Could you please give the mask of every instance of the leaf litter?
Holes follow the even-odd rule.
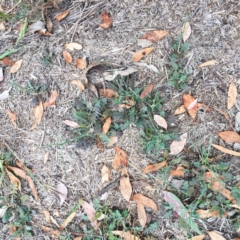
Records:
[[[57,195],[59,196],[60,200],[60,206],[63,204],[67,197],[68,193],[67,187],[64,185],[66,184],[60,183],[57,185]]]

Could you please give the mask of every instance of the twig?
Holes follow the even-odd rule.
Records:
[[[16,6],[20,4],[22,0],[18,0],[20,1],[11,8],[11,9],[6,12],[7,13],[11,12]]]

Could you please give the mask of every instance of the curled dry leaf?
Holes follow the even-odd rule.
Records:
[[[49,158],[49,151],[47,151],[44,155],[44,163],[45,165],[48,160]]]
[[[163,167],[167,166],[167,161],[165,161],[155,164],[147,165],[143,171],[144,174],[146,174],[150,172],[156,171]]]
[[[23,60],[23,59],[16,61],[12,66],[10,70],[10,73],[16,73],[21,67]]]
[[[129,177],[128,173],[126,168],[125,167],[122,170],[122,172],[121,176],[126,176],[124,177],[120,180],[120,189],[121,193],[125,200],[129,202],[132,194],[132,188]]]
[[[66,186],[62,183],[60,183],[59,185],[58,183],[57,190],[57,195],[59,196],[60,200],[60,207],[66,199],[67,197],[68,191]]]
[[[184,42],[186,42],[186,40],[190,37],[191,33],[191,27],[189,22],[185,22],[182,28],[182,37]]]
[[[33,195],[36,201],[37,199],[38,201],[38,196],[36,188],[32,180],[23,170],[16,167],[8,166],[7,167],[8,169],[12,171],[17,175],[26,180],[32,191]]]
[[[209,235],[212,240],[227,240],[223,237],[221,237],[223,236],[218,233],[214,231],[207,231]]]
[[[0,60],[0,61],[3,65],[8,67],[9,66],[13,66],[15,63],[12,59],[8,57],[5,57]]]
[[[4,100],[8,98],[9,96],[9,92],[10,92],[12,87],[11,87],[7,90],[3,91],[0,95],[0,100]]]
[[[81,50],[82,49],[82,45],[80,45],[80,44],[73,42],[63,45],[68,49],[71,50]]]
[[[145,213],[144,205],[139,203],[137,203],[138,221],[139,219],[140,224],[142,227],[143,228],[145,227],[147,220],[146,211]]]
[[[102,95],[107,98],[116,97],[119,95],[113,90],[111,89],[106,88],[108,89],[101,89],[99,90]]]
[[[137,52],[133,54],[133,62],[138,62],[144,57],[151,53],[154,49],[155,48],[146,48],[142,49]]]
[[[59,239],[60,235],[61,235],[61,231],[57,230],[54,229],[49,227],[43,226],[40,227],[44,230],[42,231],[49,233],[52,237],[53,235],[55,239]]]
[[[85,88],[83,84],[80,80],[74,80],[70,82],[71,84],[76,86],[80,91],[83,91]]]
[[[111,121],[111,117],[108,117],[103,125],[102,130],[102,131],[105,135],[109,130],[111,125],[112,119]]]
[[[224,214],[220,215],[219,211],[216,210],[214,211],[209,210],[211,209],[205,210],[200,209],[195,211],[200,215],[198,216],[202,219],[213,217],[219,218],[222,217],[227,217],[227,213],[222,213]]]
[[[156,31],[152,31],[147,33],[143,36],[142,35],[141,39],[146,39],[154,43],[163,38],[168,34],[168,32],[163,30],[154,30]]]
[[[76,64],[77,68],[82,69],[82,70],[86,68],[87,66],[87,59],[85,58],[78,58],[80,59],[76,59]]]
[[[51,94],[51,95],[48,102],[43,103],[44,108],[50,106],[55,105],[56,101],[58,95],[57,90],[54,90]]]
[[[104,165],[101,170],[102,182],[102,183],[107,182],[109,182],[111,178],[111,172],[109,168],[105,165]]]
[[[130,233],[132,232],[128,231],[127,232],[121,231],[112,231],[112,233],[121,237],[121,239],[128,240],[139,240],[141,239],[136,236]]]
[[[217,62],[216,60],[211,60],[206,62],[205,62],[199,65],[198,68],[201,68],[202,67],[215,65]]]
[[[69,14],[70,10],[67,10],[57,15],[55,18],[57,21],[61,21],[63,19]]]
[[[178,115],[186,112],[187,110],[185,106],[183,105],[181,106],[175,110],[174,115]]]
[[[228,92],[228,99],[227,106],[228,110],[232,108],[236,103],[237,93],[237,89],[236,85],[232,82],[231,82]]]
[[[26,173],[29,171],[31,171],[33,174],[34,171],[29,169],[29,168],[26,167],[23,163],[16,159],[16,165],[20,168]]]
[[[146,97],[147,95],[148,97],[148,94],[152,92],[154,84],[153,86],[153,83],[150,83],[143,91],[140,96],[140,99],[142,99]]]
[[[179,166],[175,169],[177,170],[172,170],[170,173],[171,176],[180,176],[178,177],[183,176],[184,176],[184,167],[180,166]]]
[[[71,127],[75,128],[79,128],[81,126],[79,124],[73,121],[69,120],[65,120],[64,122],[63,120],[63,123]]]
[[[51,220],[49,211],[45,210],[43,210],[43,212],[45,216],[46,222],[50,224],[51,224]]]
[[[159,115],[154,115],[154,121],[161,127],[165,129],[167,129],[167,123],[165,119]]]
[[[185,133],[180,136],[180,141],[173,141],[170,146],[170,150],[171,152],[169,153],[175,155],[180,153],[183,149],[187,141],[187,133]]]
[[[20,180],[9,171],[8,172],[7,168],[5,168],[7,174],[8,174],[10,181],[12,185],[17,184],[17,187],[20,192],[21,190],[21,184]]]
[[[12,112],[9,110],[6,111],[9,117],[9,118],[14,126],[17,126],[16,122],[17,120],[16,114]]]
[[[197,107],[196,103],[191,109],[188,109],[189,105],[196,100],[190,95],[188,94],[183,94],[183,99],[184,105],[188,112],[191,117],[195,120],[197,111]]]
[[[139,203],[147,207],[149,207],[153,209],[153,210],[157,212],[158,211],[158,207],[156,203],[151,199],[142,195],[143,194],[136,193],[138,194],[134,194],[131,199],[131,200],[137,202],[135,203]]]
[[[72,212],[64,221],[60,226],[61,229],[67,228],[65,227],[72,221],[76,214],[76,212]]]
[[[126,167],[128,162],[128,156],[126,152],[120,148],[116,146],[115,145],[114,149],[116,153],[117,156],[118,154],[118,159],[119,157],[121,163]]]
[[[88,203],[81,199],[80,200],[80,204],[81,204],[91,223],[95,230],[99,227],[98,226],[96,218],[95,219],[96,214],[96,210]]]
[[[35,120],[33,126],[29,129],[31,130],[35,129],[37,126],[38,125],[39,125],[43,115],[43,111],[44,109],[42,101],[40,101],[38,106],[35,107],[33,112],[34,114]]]
[[[236,156],[240,156],[240,152],[237,152],[223,147],[215,144],[212,144],[213,147],[224,153]]]
[[[109,140],[107,147],[111,147],[112,146],[116,143],[118,142],[118,137],[116,136],[111,136],[110,135]]]
[[[219,137],[220,137],[225,141],[229,143],[231,143],[240,142],[240,135],[237,133],[233,131],[223,131],[225,132],[220,132],[218,133]]]
[[[66,62],[70,64],[72,61],[72,57],[70,53],[68,51],[64,50],[63,51],[63,56]]]
[[[111,27],[113,21],[112,20],[109,16],[108,13],[104,12],[102,14],[102,19],[103,23],[98,25],[101,26],[99,27],[106,29],[110,27]]]

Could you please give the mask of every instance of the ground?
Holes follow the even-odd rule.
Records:
[[[217,132],[231,130],[229,123],[214,107],[228,113],[234,126],[236,113],[240,111],[239,98],[233,108],[227,111],[228,88],[232,80],[238,87],[240,76],[239,62],[240,40],[239,41],[240,9],[239,1],[210,0],[188,1],[156,1],[152,0],[130,1],[81,1],[73,0],[63,2],[48,10],[48,15],[53,22],[52,36],[45,36],[27,31],[20,43],[23,48],[9,56],[15,61],[23,59],[22,67],[16,73],[10,74],[10,68],[0,64],[4,69],[5,80],[1,85],[1,92],[12,87],[9,98],[0,102],[0,141],[8,144],[17,156],[28,167],[34,170],[34,177],[40,201],[35,201],[33,197],[28,198],[27,204],[29,208],[33,208],[36,212],[31,221],[34,239],[51,239],[49,235],[41,230],[40,225],[55,227],[55,225],[47,225],[42,209],[48,210],[58,223],[62,223],[80,198],[90,203],[96,198],[98,192],[103,186],[101,182],[101,169],[104,164],[112,170],[112,179],[119,177],[120,173],[112,169],[112,163],[115,153],[113,147],[107,148],[102,152],[94,145],[85,150],[75,148],[74,144],[64,143],[73,137],[71,129],[62,122],[66,120],[73,120],[72,114],[74,102],[77,96],[89,101],[94,94],[87,89],[81,92],[70,84],[70,80],[83,79],[83,72],[72,64],[67,64],[62,55],[65,43],[76,42],[83,46],[82,50],[70,51],[73,59],[86,57],[89,63],[107,62],[112,64],[115,69],[123,69],[131,66],[139,70],[134,75],[136,85],[145,86],[152,82],[154,83],[154,92],[164,98],[163,107],[167,117],[171,116],[178,107],[182,105],[182,94],[187,93],[198,99],[198,102],[203,103],[210,107],[211,112],[198,111],[196,122],[187,114],[177,115],[174,123],[180,133],[188,132],[188,142],[186,146],[190,151],[197,152],[203,146],[208,148],[210,139],[216,144],[233,147],[219,139]],[[140,192],[156,201],[160,210],[155,213],[147,207],[147,212],[152,215],[152,222],[157,222],[158,228],[151,234],[157,239],[185,239],[191,237],[181,225],[178,217],[165,218],[166,209],[161,191],[165,183],[160,174],[143,175],[142,170],[147,164],[154,163],[165,155],[162,151],[152,159],[142,152],[139,136],[139,131],[132,123],[116,144],[129,154],[128,171],[131,181],[144,180],[154,187],[152,191],[135,189],[133,193]],[[183,90],[168,86],[170,58],[174,41],[181,33],[183,22],[190,21],[192,32],[189,39],[190,47],[186,56],[186,66],[189,70],[189,87]],[[159,70],[160,75],[142,66],[137,66],[132,61],[133,53],[141,49],[136,40],[151,30],[164,30],[169,32],[168,36],[153,44],[154,51],[143,59],[142,63],[152,64]],[[34,86],[46,85],[49,89],[42,94],[43,102],[47,100],[51,92],[56,89],[59,95],[54,106],[46,108],[42,120],[35,130],[30,130],[34,120],[32,99],[39,93],[29,88],[29,83]],[[230,217],[226,218],[201,220],[197,222],[203,232],[214,230],[219,232],[227,239],[232,239],[237,236]],[[0,31],[0,55],[13,47],[19,33],[16,29],[19,21],[8,20],[5,25],[6,31]],[[126,209],[137,219],[136,204],[132,202],[128,203],[122,196],[118,187],[111,190],[106,201],[111,208]],[[235,176],[239,176],[239,161],[233,161],[231,156],[211,148],[210,155],[230,164],[229,171]],[[55,188],[61,182],[68,187],[68,197],[60,208],[58,196],[47,187]],[[14,7],[17,1],[3,0],[1,6],[5,12],[16,13],[23,7],[23,2]],[[33,12],[29,20],[29,25],[39,20],[43,20],[41,11],[33,7],[35,3],[29,0],[24,2]],[[100,29],[101,15],[105,10],[113,20],[112,28]],[[103,83],[98,79],[103,79],[101,71],[92,71],[88,77],[97,87]],[[7,108],[17,114],[17,128],[12,125],[6,113]],[[51,52],[53,56],[52,63],[45,67],[43,60],[45,51]],[[213,59],[218,62],[213,67],[197,68],[199,64]],[[69,16],[59,22],[55,19],[56,15],[70,8]],[[183,151],[178,157],[191,162],[196,156]],[[2,197],[11,194],[7,179],[1,192]],[[22,192],[31,196],[31,191],[26,182],[22,181]],[[74,220],[76,224],[81,223],[83,211],[80,207]],[[8,227],[2,225],[1,239],[8,239]],[[45,164],[43,160],[46,152],[49,152],[49,159]]]

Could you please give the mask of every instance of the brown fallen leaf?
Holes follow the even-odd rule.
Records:
[[[195,107],[196,104],[197,106],[197,99],[196,99],[188,105],[187,110],[189,110]]]
[[[163,167],[167,166],[167,161],[164,161],[159,163],[148,165],[147,165],[143,171],[144,174],[146,174],[150,172],[156,171]]]
[[[4,21],[2,22],[0,22],[0,31],[5,31],[6,28],[5,27],[6,22]]]
[[[133,62],[138,62],[144,57],[151,53],[154,49],[155,48],[145,48],[143,49],[142,49],[133,54]]]
[[[112,233],[121,237],[121,239],[128,240],[139,240],[141,239],[136,236],[130,233],[132,232],[128,231],[127,232],[121,231],[112,231]]]
[[[86,68],[87,66],[87,59],[85,58],[78,58],[80,59],[76,59],[76,64],[77,68],[82,69],[82,70]]]
[[[57,21],[61,21],[63,19],[69,14],[70,10],[67,10],[57,15],[55,18]]]
[[[57,90],[54,90],[51,94],[51,95],[48,102],[44,102],[43,105],[44,108],[54,105],[55,105],[56,101],[58,95]]]
[[[12,185],[16,184],[19,191],[21,191],[21,184],[20,180],[9,171],[8,172],[7,168],[5,168],[7,174],[8,174],[10,181]]]
[[[184,42],[186,42],[186,40],[190,37],[191,33],[191,27],[189,22],[185,22],[182,28],[182,37]]]
[[[113,21],[112,20],[109,16],[108,13],[104,12],[102,14],[102,19],[103,23],[98,25],[100,26],[99,27],[106,29],[110,27],[111,27]]]
[[[170,173],[171,176],[184,176],[184,167],[180,166],[179,166],[175,169],[177,170],[172,170]]]
[[[32,180],[23,170],[16,167],[8,166],[7,167],[8,169],[12,171],[17,175],[26,180],[32,191],[33,195],[36,201],[37,199],[38,201],[38,196],[36,188]]]
[[[214,231],[207,231],[207,232],[212,240],[227,240],[223,237],[221,237],[223,236],[218,233]]]
[[[187,110],[187,108],[183,105],[181,106],[175,110],[174,115],[178,115],[186,112]]]
[[[40,101],[38,106],[35,107],[33,112],[34,114],[35,120],[33,126],[29,129],[31,130],[35,129],[37,126],[38,125],[39,125],[43,115],[43,110],[44,110],[42,101]]]
[[[143,204],[144,206],[152,208],[153,210],[157,212],[158,211],[158,207],[156,203],[151,199],[142,195],[143,194],[136,193],[138,194],[134,194],[131,199],[131,200],[136,202],[137,203]]]
[[[1,59],[0,62],[5,66],[13,66],[15,63],[12,59],[8,57],[5,57]]]
[[[146,39],[154,43],[154,42],[158,42],[156,41],[160,40],[165,37],[168,33],[167,31],[161,30],[154,30],[156,31],[152,31],[147,33],[143,36],[142,35],[141,39]]]
[[[121,176],[126,176],[122,178],[121,177],[120,184],[120,189],[121,193],[125,200],[129,202],[132,194],[132,188],[129,177],[128,173],[126,168],[125,167],[122,169],[122,173]]]
[[[44,30],[38,30],[37,33],[39,33],[41,35],[48,36],[52,36],[52,34],[46,30],[42,31]]]
[[[29,171],[33,173],[34,171],[26,167],[23,163],[16,159],[16,165],[20,168],[26,173]]]
[[[98,148],[102,153],[104,150],[104,146],[102,142],[98,137],[96,140],[97,149]]]
[[[147,220],[147,216],[145,211],[144,206],[143,204],[137,203],[137,207],[138,219],[143,230],[144,226],[145,227]]]
[[[49,211],[45,210],[43,210],[43,212],[45,216],[46,222],[50,224],[51,224],[51,220]]]
[[[52,229],[54,228],[47,227],[42,225],[41,228],[44,230],[42,231],[49,233],[52,237],[53,235],[55,239],[59,239],[60,236],[62,232],[58,230]]]
[[[227,217],[227,213],[226,212],[222,214],[222,216],[220,215],[219,211],[216,210],[214,211],[209,210],[211,209],[205,210],[200,209],[195,211],[200,215],[198,216],[202,219],[213,217],[219,218],[221,217]]]
[[[102,95],[107,98],[116,97],[119,95],[113,90],[111,89],[101,89],[99,90]]]
[[[74,80],[70,82],[71,84],[76,86],[80,91],[83,91],[85,88],[83,84],[80,80]]]
[[[48,160],[49,158],[49,151],[47,151],[44,155],[44,163],[45,165]]]
[[[101,179],[102,183],[107,182],[109,182],[111,178],[111,172],[109,168],[105,165],[104,165],[101,170],[102,181]]]
[[[197,235],[199,236],[195,236],[190,239],[187,240],[203,240],[205,237],[205,235]]]
[[[16,73],[21,67],[23,60],[23,59],[16,61],[12,66],[10,70],[10,73]]]
[[[223,147],[215,144],[212,144],[213,147],[224,153],[225,153],[236,156],[240,156],[240,152],[237,152]]]
[[[120,155],[116,153],[115,154],[114,159],[112,164],[113,168],[113,169],[117,171],[120,167],[121,163]]]
[[[13,226],[10,228],[9,235],[12,235],[15,231],[16,233],[17,228],[16,230],[16,226]],[[16,240],[16,238],[13,238],[13,240]],[[18,239],[20,240],[20,238]]]
[[[223,115],[224,115],[224,116],[229,123],[230,127],[234,130],[234,128],[232,124],[231,120],[228,114],[223,111],[220,110],[214,107],[213,106],[214,109]]]
[[[114,149],[116,153],[117,156],[118,154],[121,163],[126,167],[128,162],[128,156],[126,152],[120,148],[116,146],[114,146]]]
[[[167,123],[165,119],[159,115],[154,115],[154,121],[161,127],[165,129],[167,129]]]
[[[232,82],[231,82],[228,92],[228,99],[227,106],[228,110],[232,108],[236,103],[237,95],[237,89],[236,85]]]
[[[140,99],[142,99],[146,97],[147,95],[148,97],[148,94],[152,92],[154,84],[153,86],[153,83],[150,83],[143,91],[140,96]]]
[[[81,126],[79,124],[73,121],[69,120],[64,120],[63,123],[73,128],[78,128]]]
[[[118,137],[116,136],[111,136],[110,135],[109,140],[107,147],[111,147],[112,146],[116,143],[118,142]]]
[[[70,64],[71,62],[72,64],[72,57],[70,53],[68,51],[64,50],[63,51],[63,56],[66,62]]]
[[[102,127],[102,131],[105,135],[109,130],[111,125],[112,119],[111,121],[111,117],[108,117]]]
[[[206,111],[210,112],[210,108],[204,104],[200,103],[197,103],[197,107],[198,109],[201,108],[205,108],[206,110]]]
[[[189,109],[188,108],[191,103],[195,101],[195,100],[191,95],[187,94],[183,94],[183,99],[184,105],[188,112],[191,117],[195,120],[197,112],[197,105],[195,104],[193,108]]]
[[[135,105],[135,102],[132,100],[127,100],[127,103],[121,104],[118,106],[122,108],[127,108],[128,109]]]
[[[229,143],[231,143],[240,142],[240,135],[237,133],[233,131],[223,131],[225,132],[220,132],[218,133],[219,137],[220,137],[225,141]]]
[[[16,114],[12,112],[9,110],[6,111],[9,117],[9,118],[14,126],[17,126],[16,122],[17,120]]]
[[[49,33],[51,33],[52,32],[53,24],[51,20],[51,18],[47,17],[46,18],[46,27]]]
[[[206,62],[205,62],[199,65],[197,68],[201,68],[202,67],[215,65],[217,62],[216,60],[211,60]]]
[[[72,50],[81,50],[82,49],[82,45],[79,44],[74,42],[69,43],[64,45],[67,49],[74,51]]]
[[[225,180],[225,178],[218,174],[211,171],[209,171],[205,173],[204,178],[205,181],[210,183],[215,181],[224,180]]]
[[[170,154],[175,155],[179,154],[183,149],[187,141],[187,133],[185,133],[180,136],[180,141],[173,141],[170,146]]]
[[[98,225],[97,221],[95,217],[97,212],[96,211],[90,204],[81,199],[79,201],[88,217],[88,218],[95,230],[98,229]]]
[[[72,212],[64,221],[60,226],[60,230],[61,229],[67,228],[65,227],[72,221],[76,214],[76,212]]]

